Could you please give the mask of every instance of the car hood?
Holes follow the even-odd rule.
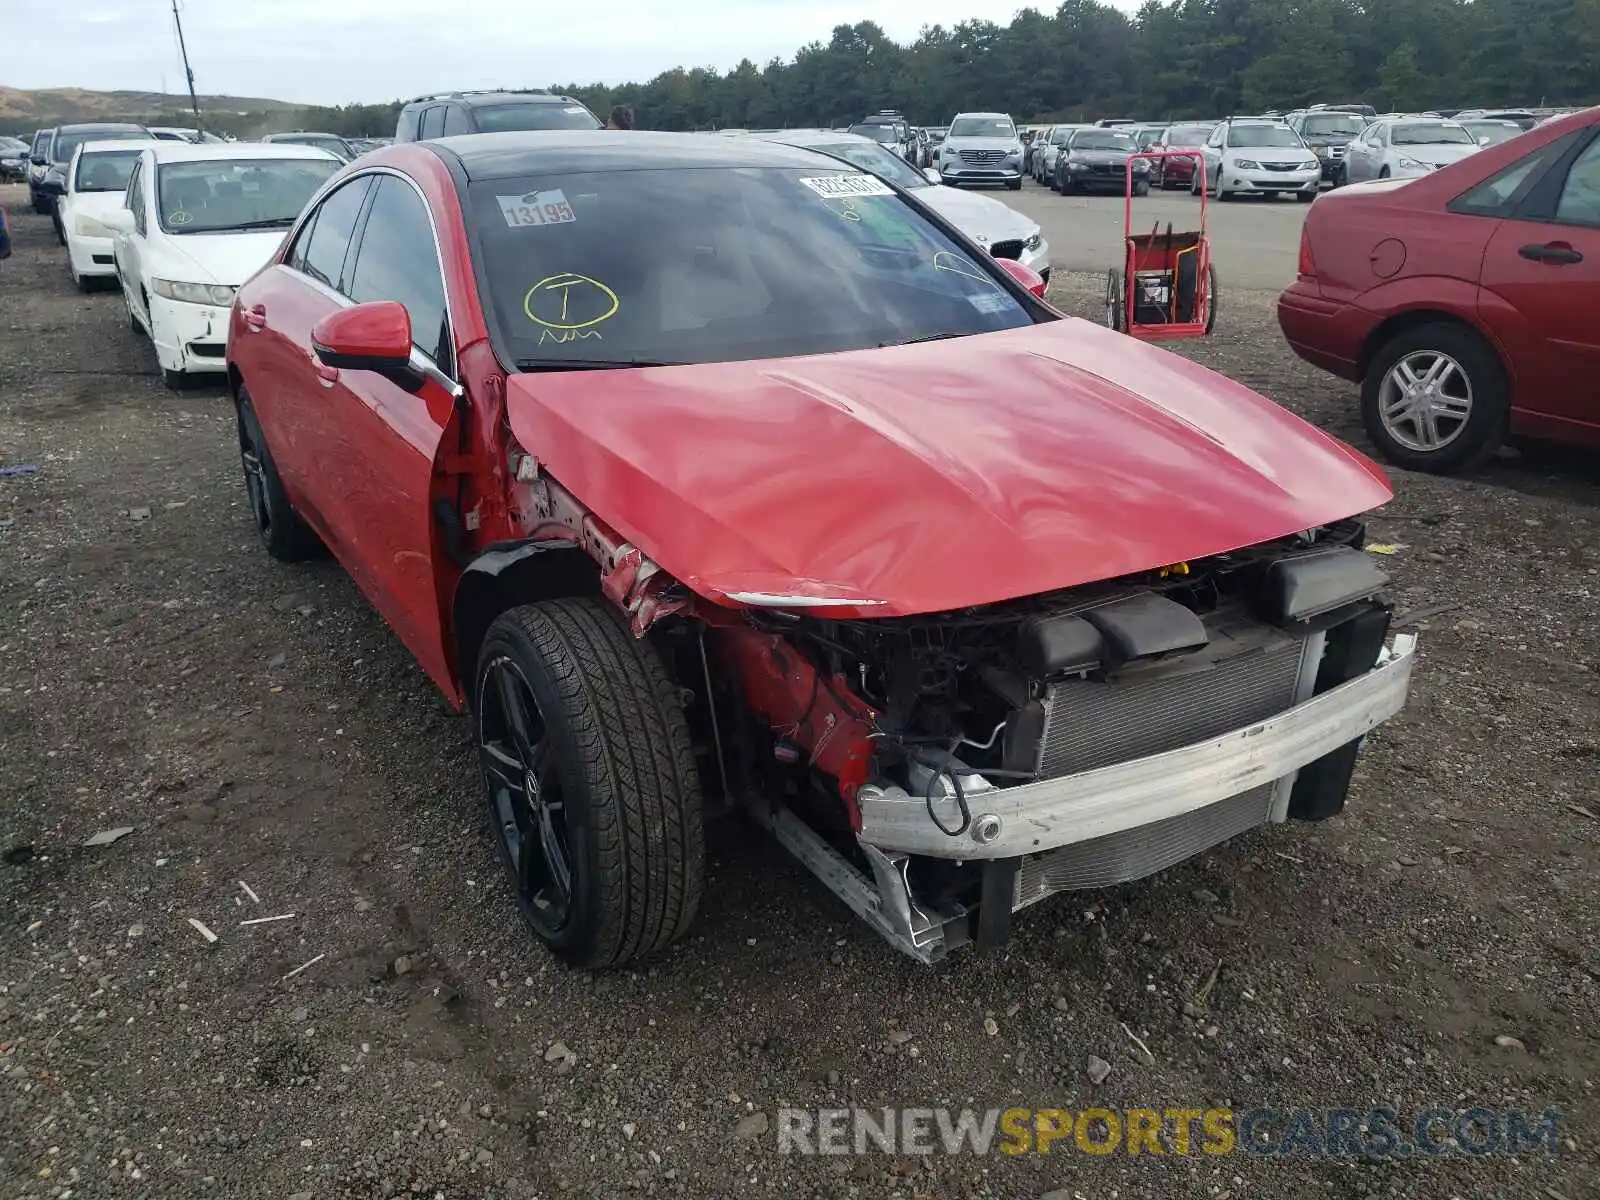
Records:
[[[915,189],[913,195],[968,236],[986,246],[996,241],[1021,238],[1025,240],[1039,231],[1037,223],[992,197],[976,192],[938,185]]]
[[[238,287],[265,265],[279,249],[287,229],[254,232],[177,235],[163,239],[160,261],[168,265],[162,269],[180,273],[176,276],[186,282],[210,283]]]
[[[1399,156],[1416,159],[1416,161],[1438,165],[1444,165],[1453,163],[1477,153],[1481,148],[1474,143],[1470,145],[1460,144],[1440,144],[1413,146],[1393,146],[1393,151]]]
[[[701,596],[719,600],[740,592],[842,598],[874,616],[952,610],[1086,583],[1236,549],[1350,516],[1386,502],[1392,493],[1381,470],[1369,460],[1243,386],[1186,360],[1085,321],[1069,318],[1022,329],[916,345],[808,357],[635,370],[513,374],[507,384],[508,422],[521,445],[616,532]]]
[[[967,136],[957,137],[947,136],[941,145],[955,149],[969,149],[1000,150],[1009,152],[1020,151],[1020,142],[1014,138],[978,136]]]
[[[69,198],[71,211],[76,214],[86,215],[97,219],[111,212],[125,207],[125,192],[75,192]]]

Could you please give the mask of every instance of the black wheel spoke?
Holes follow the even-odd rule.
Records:
[[[506,790],[518,795],[522,794],[525,786],[526,770],[513,751],[502,743],[489,742],[482,745],[481,756],[484,770],[492,786]]]
[[[503,664],[496,668],[495,673],[505,731],[524,769],[531,769],[535,761],[535,739],[528,697],[515,673]]]
[[[571,894],[571,870],[564,841],[555,824],[555,814],[550,805],[544,804],[539,809],[539,837],[550,888],[555,894],[553,899],[563,910],[568,905]]]

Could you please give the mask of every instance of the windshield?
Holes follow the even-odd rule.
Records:
[[[873,124],[864,124],[850,127],[849,132],[856,135],[866,137],[885,144],[892,144],[899,140],[895,127],[891,125]]]
[[[1322,136],[1357,136],[1365,129],[1365,123],[1357,116],[1350,114],[1325,114],[1305,117],[1301,127],[1302,134],[1307,137]]]
[[[140,154],[136,149],[131,151],[86,152],[79,155],[73,187],[77,193],[100,192],[125,192],[131,174]]]
[[[1264,125],[1235,125],[1228,128],[1227,147],[1300,147],[1302,143],[1297,135],[1288,127]]]
[[[950,127],[948,136],[952,138],[971,138],[980,137],[1012,139],[1016,137],[1015,127],[1009,118],[1002,117],[990,118],[968,117],[954,121]]]
[[[1495,145],[1520,135],[1523,131],[1520,126],[1513,123],[1492,120],[1463,122],[1462,126],[1476,139],[1488,137],[1490,145]]]
[[[1392,127],[1391,141],[1394,145],[1476,144],[1476,139],[1459,124],[1441,122],[1435,123],[1398,124]]]
[[[1132,152],[1138,148],[1135,140],[1131,135],[1105,130],[1087,130],[1076,133],[1070,142],[1071,150]]]
[[[995,267],[946,237],[874,175],[818,167],[645,169],[479,181],[467,185],[472,227],[484,265],[484,304],[496,317],[507,357],[527,369],[596,364],[715,362],[845,351],[918,339],[979,333],[1030,325],[1031,314],[994,275]]]
[[[870,172],[904,189],[913,189],[930,186],[929,180],[919,171],[908,165],[905,160],[875,144],[850,142],[807,147],[828,155],[841,159]]]
[[[1196,126],[1175,126],[1167,129],[1164,145],[1175,146],[1198,147],[1206,144],[1214,127],[1210,126],[1194,125]]]
[[[277,143],[296,145],[305,145],[323,149],[347,161],[351,157],[352,149],[341,139],[333,136],[305,135],[293,135],[274,139]]]
[[[473,112],[479,132],[496,132],[542,130],[585,130],[602,128],[602,123],[583,105],[555,103],[524,103],[482,104],[474,107]]]
[[[73,152],[81,145],[89,142],[111,140],[155,140],[147,131],[142,129],[114,129],[102,131],[72,132],[61,133],[55,140],[53,147],[48,153],[55,163],[64,164],[70,162]]]
[[[157,171],[157,201],[161,225],[168,233],[183,234],[289,227],[321,184],[343,164],[326,158],[268,158],[264,159],[203,160],[162,164]]]

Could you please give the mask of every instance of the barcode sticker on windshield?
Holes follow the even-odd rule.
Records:
[[[891,196],[895,193],[887,184],[874,176],[863,174],[850,175],[839,174],[826,176],[802,178],[798,181],[825,199],[852,198],[862,196]]]
[[[996,292],[971,296],[968,298],[971,306],[979,312],[992,314],[1005,311],[1011,304],[1010,298],[1002,292]]]
[[[556,189],[517,196],[496,196],[497,200],[507,225],[513,228],[575,222],[578,218],[561,190]]]

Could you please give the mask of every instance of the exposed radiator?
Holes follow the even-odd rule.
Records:
[[[1269,784],[1202,808],[1166,820],[1024,858],[1017,873],[1013,908],[1019,908],[1061,891],[1098,888],[1141,879],[1172,866],[1269,820],[1274,786]]]
[[[1163,752],[1233,730],[1285,710],[1293,705],[1305,643],[1239,617],[1216,616],[1206,620],[1211,644],[1195,653],[1129,671],[1109,683],[1074,678],[1052,685],[1045,698],[1046,715],[1038,762],[1039,778],[1056,778]]]

